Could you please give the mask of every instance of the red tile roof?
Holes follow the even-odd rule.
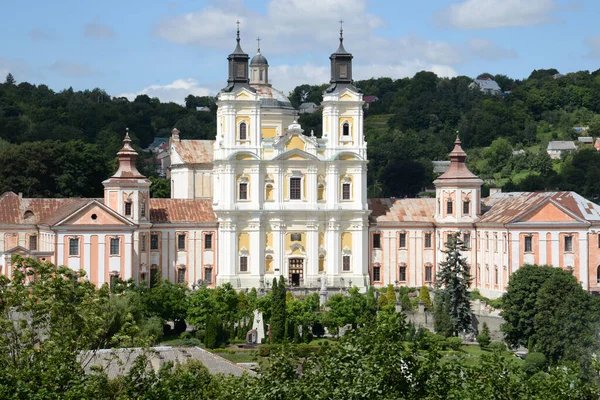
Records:
[[[600,206],[591,202],[574,192],[564,191],[558,192],[521,192],[499,193],[484,199],[485,211],[479,222],[484,223],[497,223],[504,224],[513,222],[517,222],[518,218],[531,211],[543,203],[548,201],[552,201],[570,212],[578,218],[592,222],[600,222]]]
[[[373,211],[370,216],[372,222],[381,223],[390,223],[395,222],[402,223],[406,222],[429,223],[434,223],[434,218],[436,201],[432,198],[408,198],[404,199],[376,198],[368,200],[369,209]]]
[[[213,150],[214,140],[173,140],[173,144],[174,148],[177,153],[185,163],[194,164],[198,164],[213,163]]]
[[[212,208],[212,200],[182,199],[150,199],[150,218],[153,223],[215,223],[216,225],[217,220]]]

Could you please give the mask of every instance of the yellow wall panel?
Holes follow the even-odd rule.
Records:
[[[352,250],[352,233],[348,232],[344,232],[343,234],[342,232],[341,243],[342,250],[346,248]]]
[[[272,127],[268,127],[270,128],[262,128],[262,138],[266,138],[264,139],[271,138],[275,138],[276,136],[276,128]]]

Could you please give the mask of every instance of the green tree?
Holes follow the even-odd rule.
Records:
[[[10,85],[15,85],[16,82],[12,74],[9,72],[6,77],[5,82],[5,84]]]
[[[436,285],[440,290],[448,295],[447,300],[449,301],[450,313],[453,324],[453,331],[454,335],[465,332],[470,332],[472,329],[472,322],[470,304],[470,296],[468,290],[471,279],[469,271],[466,261],[461,252],[467,250],[460,236],[460,232],[450,234],[446,245],[446,249],[443,251],[446,255],[446,260],[441,262],[437,278]]]
[[[278,283],[276,278],[273,279],[273,285],[271,303],[271,335],[273,343],[279,343],[284,340],[287,326],[286,309],[286,292],[285,285],[282,275]]]
[[[429,288],[423,285],[420,289],[419,295],[420,299],[423,303],[425,309],[431,309],[432,307],[432,303],[430,295]]]
[[[558,270],[549,266],[523,265],[510,276],[506,292],[502,298],[502,308],[501,315],[505,322],[501,328],[505,336],[506,341],[511,347],[523,346],[527,347],[529,343],[529,338],[535,334],[534,319],[538,311],[536,304],[537,302],[538,292],[546,280]]]
[[[221,324],[217,316],[213,314],[209,319],[207,324],[204,342],[205,347],[211,349],[217,348],[219,346],[221,339]]]

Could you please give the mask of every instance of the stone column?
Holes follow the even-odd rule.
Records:
[[[307,200],[309,204],[309,208],[315,210],[317,207],[317,168],[314,164],[308,167],[307,182]]]
[[[327,208],[330,209],[339,209],[339,188],[340,184],[339,179],[339,167],[335,164],[330,164],[327,166],[326,179],[326,186]]]
[[[306,252],[307,256],[306,275],[304,280],[304,284],[309,287],[316,286],[318,274],[318,221],[309,221],[307,224],[306,240],[307,246]]]
[[[329,220],[326,227],[326,246],[327,250],[326,259],[328,282],[333,285],[339,284],[340,270],[341,240],[340,225],[338,220],[334,217]]]

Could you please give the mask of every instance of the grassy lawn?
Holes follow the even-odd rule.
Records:
[[[468,359],[474,363],[477,363],[480,357],[485,354],[489,355],[493,353],[488,350],[484,349],[479,346],[475,345],[462,345],[460,352],[467,355]],[[515,362],[520,364],[524,361],[517,357],[513,353],[507,350],[501,352],[501,356],[507,360]]]
[[[232,362],[239,363],[258,362],[258,352],[254,350],[247,350],[243,351],[241,350],[236,352],[228,351],[217,351],[213,353],[228,360]]]

